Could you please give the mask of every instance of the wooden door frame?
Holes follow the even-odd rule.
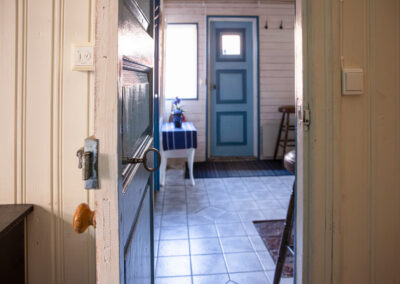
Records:
[[[297,136],[303,135],[302,141],[298,141],[297,150],[297,178],[296,213],[296,283],[333,283],[332,277],[333,273],[333,193],[338,171],[335,155],[338,145],[338,137],[334,122],[338,114],[336,93],[337,95],[340,84],[339,28],[335,19],[339,18],[339,1],[321,0],[296,0],[296,27],[295,31],[296,49],[296,97],[303,97],[303,101],[296,101],[297,113],[301,124],[304,106],[308,107],[311,112],[311,125],[308,131],[304,131]]]
[[[256,143],[256,147],[253,150],[256,154],[257,159],[260,159],[261,154],[260,153],[261,149],[260,142],[261,141],[260,134],[260,85],[260,69],[259,46],[259,16],[255,16],[249,15],[250,16],[222,15],[207,15],[206,18],[206,67],[206,80],[207,84],[206,93],[206,146],[205,144],[206,152],[206,161],[211,157],[210,133],[211,129],[210,122],[211,124],[211,101],[210,97],[211,93],[211,68],[210,59],[211,61],[210,50],[210,23],[212,19],[220,19],[223,21],[230,18],[234,21],[236,19],[250,19],[255,30],[252,33],[256,35],[255,42],[255,52],[253,60],[253,69],[258,73],[254,75],[253,83],[255,87],[254,92],[255,92],[253,106],[253,118],[256,117],[256,121],[253,121],[253,126],[254,130],[253,137],[253,144]]]
[[[301,65],[296,65],[302,78],[301,82],[296,82],[296,90],[304,93],[304,105],[309,105],[311,110],[311,126],[309,131],[303,133],[303,143],[298,149],[304,156],[298,155],[298,164],[304,165],[296,171],[302,178],[297,179],[297,197],[296,206],[297,229],[296,234],[302,237],[296,239],[297,264],[296,283],[332,283],[332,275],[333,189],[335,177],[337,178],[337,163],[334,158],[335,142],[334,114],[337,114],[336,102],[333,95],[340,81],[340,62],[337,50],[338,41],[333,41],[339,34],[338,28],[332,19],[336,19],[338,14],[338,4],[328,0],[296,0],[297,18],[297,27],[303,28],[296,31],[298,37],[303,39],[299,52],[304,60]],[[99,140],[99,167],[100,189],[95,191],[95,202],[97,218],[96,241],[96,274],[98,283],[119,283],[118,177],[118,126],[117,122],[118,104],[118,97],[109,95],[117,92],[118,58],[118,1],[110,0],[96,0],[95,62],[96,66],[95,83],[95,135]]]
[[[95,191],[96,229],[96,273],[97,283],[120,283],[119,250],[119,229],[118,206],[119,173],[118,168],[118,98],[117,94],[118,88],[118,25],[119,1],[111,0],[96,0],[95,59],[95,106],[94,115],[95,135],[99,140],[99,162],[98,166],[100,183],[100,189]]]

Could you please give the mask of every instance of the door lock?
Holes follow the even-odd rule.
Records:
[[[78,158],[78,168],[82,170],[82,178],[85,183],[85,189],[91,189],[98,188],[98,140],[93,137],[88,137],[90,138],[85,139],[85,146],[79,149],[76,154]]]

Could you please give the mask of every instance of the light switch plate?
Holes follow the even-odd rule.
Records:
[[[91,43],[81,43],[79,44],[74,44],[73,49],[73,70],[82,71],[93,71],[94,69],[94,45]]]
[[[343,68],[342,73],[342,95],[359,95],[363,94],[364,90],[364,78],[363,69],[357,68]]]

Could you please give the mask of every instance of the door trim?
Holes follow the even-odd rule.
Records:
[[[209,99],[211,86],[210,83],[211,74],[210,63],[211,58],[210,55],[210,27],[211,21],[243,21],[247,20],[253,23],[253,36],[256,41],[254,45],[253,68],[255,75],[253,81],[254,90],[253,115],[253,126],[254,130],[253,137],[253,156],[260,160],[260,74],[259,51],[259,16],[239,16],[231,15],[227,16],[221,15],[207,15],[207,25],[206,48],[207,52],[206,65],[206,80],[207,84],[206,95],[206,160],[209,160],[211,151],[210,150],[210,133],[211,127],[210,110],[211,106],[210,104],[211,100]]]
[[[116,94],[118,87],[118,51],[118,1],[102,0],[96,1],[96,13],[95,36],[96,40],[95,51],[95,105],[94,120],[95,136],[99,141],[100,151],[98,167],[99,173],[99,182],[100,189],[95,191],[96,217],[96,277],[98,282],[105,283],[120,283],[119,244],[118,191],[119,189],[118,172],[118,124],[117,114],[118,106],[118,96],[109,96],[110,92]]]
[[[296,169],[296,234],[295,283],[324,283],[329,284],[340,283],[339,271],[335,257],[335,249],[334,228],[339,229],[334,222],[334,205],[335,189],[340,185],[337,153],[340,136],[337,132],[337,117],[340,117],[340,108],[337,103],[340,99],[341,74],[340,55],[340,41],[335,39],[340,39],[340,27],[336,24],[340,17],[340,2],[324,0],[296,0],[295,41],[296,105],[297,111],[301,111],[300,107],[309,106],[311,113],[311,125],[308,131],[298,132],[303,128],[298,128],[297,139],[302,133],[302,140],[297,142]],[[297,125],[302,123],[300,118]]]

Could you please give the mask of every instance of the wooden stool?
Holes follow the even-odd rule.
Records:
[[[293,185],[292,193],[291,194],[285,224],[284,230],[281,239],[279,253],[275,271],[273,284],[279,284],[283,268],[285,261],[287,248],[294,255],[293,249],[289,245],[294,219],[294,200],[295,186],[296,180]],[[296,165],[296,155],[294,149],[284,156],[284,166],[286,169],[294,174]]]
[[[279,147],[283,147],[283,157],[286,153],[286,151],[287,147],[291,147],[295,146],[295,139],[289,139],[289,131],[295,131],[295,125],[290,125],[290,114],[294,114],[295,112],[295,106],[291,105],[285,105],[287,106],[283,106],[279,107],[278,111],[282,113],[282,117],[281,121],[277,140],[274,155],[274,161],[276,158],[278,153]],[[282,140],[282,132],[284,132],[284,137]],[[286,124],[285,121],[285,116],[286,118]]]

